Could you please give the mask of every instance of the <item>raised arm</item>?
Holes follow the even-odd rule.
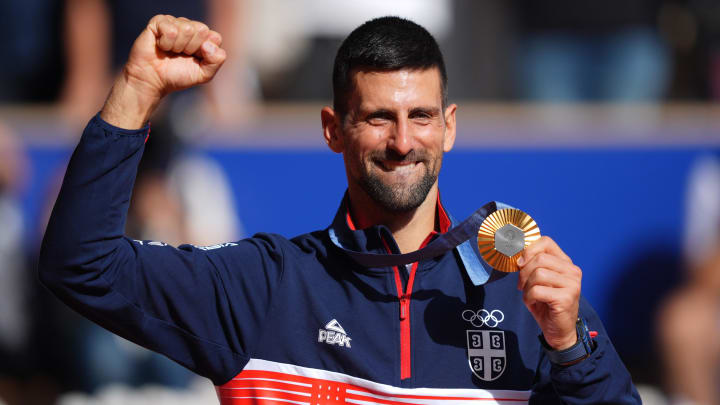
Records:
[[[148,348],[160,352],[219,385],[234,376],[245,363],[262,328],[262,322],[272,292],[281,279],[284,239],[268,236],[203,248],[186,245],[175,248],[159,242],[136,241],[123,236],[128,206],[137,168],[149,130],[145,123],[164,95],[211,79],[225,58],[225,53],[220,47],[220,36],[199,23],[167,16],[155,16],[134,44],[128,63],[118,78],[101,113],[90,121],[71,159],[43,241],[39,263],[40,280],[58,297],[74,309],[111,331]]]

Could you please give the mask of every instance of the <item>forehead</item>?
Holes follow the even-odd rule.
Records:
[[[353,93],[351,97],[351,106],[357,108],[393,108],[405,106],[411,107],[420,105],[427,106],[440,106],[442,102],[442,88],[440,72],[436,67],[425,69],[405,69],[389,71],[365,70],[359,70],[353,73]]]

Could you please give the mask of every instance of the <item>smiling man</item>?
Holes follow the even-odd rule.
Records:
[[[90,121],[71,160],[43,242],[40,263],[40,278],[55,294],[73,308],[112,331],[168,357],[215,382],[222,404],[307,403],[421,403],[482,401],[488,403],[639,404],[638,394],[595,312],[580,295],[581,271],[551,239],[545,236],[524,250],[518,273],[497,273],[481,262],[473,243],[450,237],[459,226],[444,210],[438,194],[438,177],[444,153],[451,150],[455,139],[455,105],[447,103],[447,80],[443,58],[435,41],[425,29],[405,19],[387,17],[369,21],[351,33],[338,51],[333,74],[334,106],[321,111],[324,138],[332,151],[343,154],[348,182],[347,192],[329,228],[292,238],[262,233],[244,240],[205,247],[185,245],[175,248],[159,242],[136,241],[122,235],[136,168],[149,133],[146,122],[165,94],[211,80],[225,59],[220,35],[201,23],[168,16],[155,16],[140,35],[100,114]]]
[[[358,70],[352,74],[352,95],[346,101],[341,98],[336,102],[346,104],[332,109],[326,106],[321,113],[325,138],[331,150],[343,154],[348,180],[348,191],[353,218],[360,229],[381,223],[389,228],[402,252],[416,250],[424,238],[434,227],[438,186],[437,181],[443,154],[452,148],[455,136],[455,105],[444,109],[444,84],[438,66],[423,69],[403,67],[399,70],[389,71]]]

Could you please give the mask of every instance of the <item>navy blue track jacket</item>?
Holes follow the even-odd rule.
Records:
[[[419,263],[413,279],[396,268],[362,268],[331,242],[327,229],[289,239],[273,234],[258,234],[246,240],[206,247],[184,245],[177,248],[158,242],[138,241],[122,236],[132,188],[149,129],[125,130],[110,126],[97,116],[90,121],[72,157],[43,241],[40,262],[40,280],[69,306],[113,332],[168,357],[213,381],[223,404],[311,404],[330,403],[427,404],[439,402],[609,404],[640,404],[639,397],[599,318],[584,299],[579,311],[597,333],[597,347],[589,358],[569,367],[553,366],[544,355],[538,337],[541,331],[523,304],[516,273],[494,275],[485,283],[476,287],[470,279],[458,249]],[[385,253],[380,226],[357,231],[349,228],[344,201],[330,226],[349,249]]]

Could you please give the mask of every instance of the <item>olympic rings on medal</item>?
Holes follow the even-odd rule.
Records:
[[[502,311],[498,310],[487,311],[486,309],[481,309],[476,312],[471,310],[466,310],[462,312],[462,318],[466,321],[471,323],[475,327],[481,327],[485,325],[492,328],[497,327],[504,319],[504,315]]]

